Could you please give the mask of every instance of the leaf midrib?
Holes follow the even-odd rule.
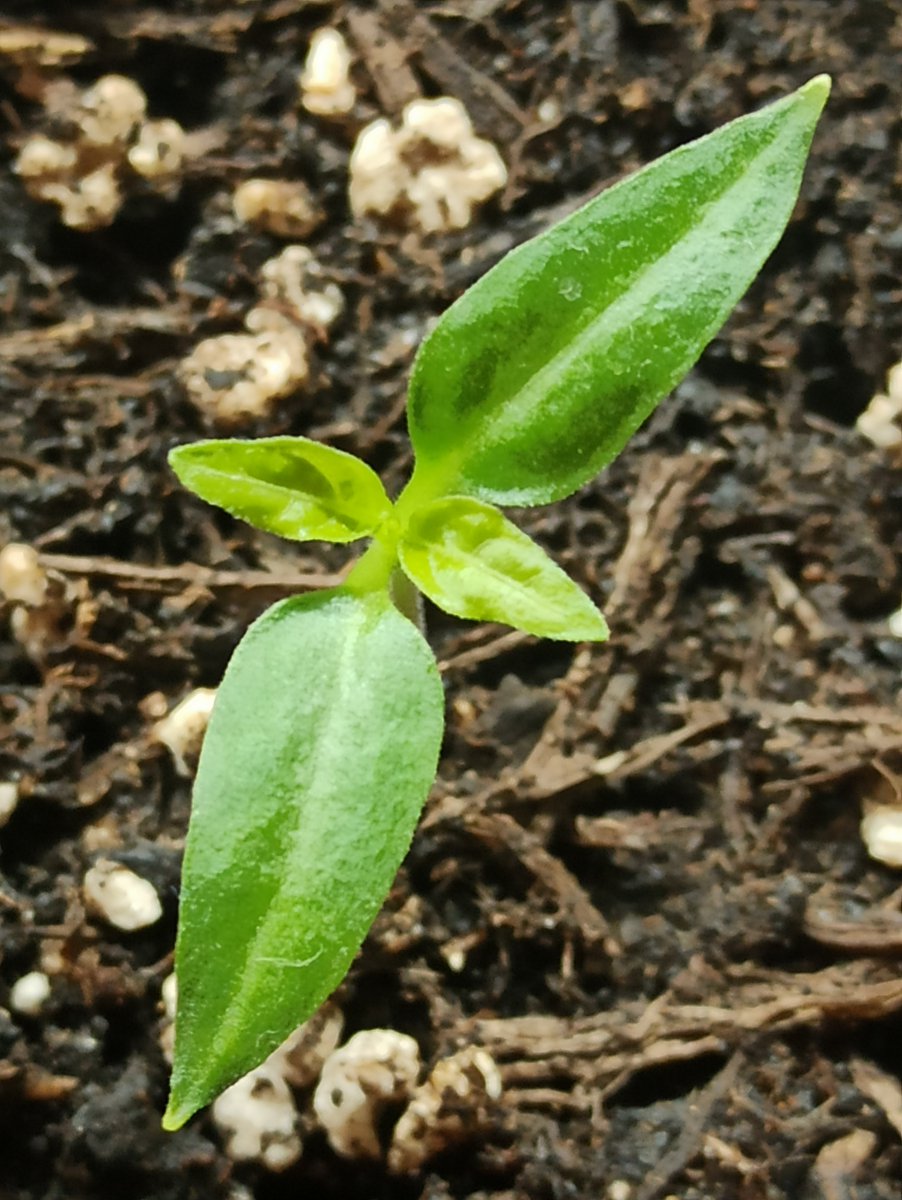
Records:
[[[290,506],[296,504],[304,506],[299,519],[309,520],[314,519],[335,525],[358,538],[372,533],[379,521],[362,522],[354,511],[346,511],[340,507],[338,496],[335,490],[330,498],[321,498],[310,492],[306,492],[256,477],[251,477],[254,488],[268,500],[282,505],[281,518]],[[203,471],[206,475],[215,477],[217,481],[226,481],[240,492],[246,485],[246,478],[219,469],[204,467]],[[251,506],[230,498],[226,505],[220,500],[207,501],[253,524],[245,514]],[[380,512],[380,520],[388,512],[387,508]],[[329,507],[330,499],[334,507]],[[297,540],[307,540],[302,536]],[[283,533],[279,536],[290,536]]]
[[[503,408],[504,427],[519,426],[528,421],[531,409],[553,390],[546,382],[549,376],[560,377],[585,355],[591,343],[597,339],[612,316],[647,307],[646,293],[655,289],[648,284],[649,276],[686,247],[710,238],[710,217],[719,210],[728,208],[731,195],[748,180],[750,169],[742,169],[734,180],[715,196],[697,209],[697,219],[684,231],[678,232],[666,251],[643,264],[626,280],[620,294],[606,305],[565,345],[548,359],[545,364],[532,374],[527,382],[508,397],[484,408],[477,407],[468,421],[463,422],[464,430],[458,442],[455,474],[469,456],[464,444],[486,440],[486,431],[498,418],[498,407]],[[773,138],[753,160],[751,170],[762,174],[781,148],[783,128],[778,128]],[[783,227],[781,223],[775,221],[775,243]],[[726,229],[730,226],[721,219],[719,228]],[[618,329],[625,322],[618,320]]]
[[[329,749],[333,740],[329,735],[331,726],[340,724],[346,710],[344,701],[348,693],[353,672],[347,669],[359,640],[360,630],[367,620],[367,614],[355,608],[351,621],[353,632],[342,637],[340,654],[335,674],[328,687],[321,689],[331,697],[326,706],[326,717],[313,740],[314,750],[308,761],[312,764],[307,776],[311,779],[318,777],[321,763],[331,755]],[[273,893],[264,917],[246,948],[240,973],[241,985],[235,988],[222,1016],[217,1032],[217,1057],[220,1061],[240,1057],[235,1048],[237,1042],[239,1050],[246,1039],[242,1034],[242,1024],[239,1005],[246,993],[253,993],[254,985],[246,986],[252,963],[259,960],[258,949],[269,933],[274,907],[283,890],[280,885]],[[290,862],[301,830],[301,814],[304,809],[297,809],[297,824],[287,842],[287,846],[282,862]],[[334,690],[338,680],[338,693]]]
[[[445,549],[444,553],[450,558],[456,557],[466,570],[474,561],[483,573],[487,574],[497,581],[513,587],[519,596],[530,601],[540,600],[540,610],[546,619],[553,619],[560,614],[560,609],[512,577],[489,565],[475,555],[467,555],[463,552]],[[590,606],[591,601],[566,574],[553,562],[545,556],[546,560],[545,566],[549,573],[580,591]],[[520,530],[516,530],[517,534],[528,541],[531,547],[544,556],[541,547]],[[411,547],[425,553],[428,559],[430,547],[425,544],[416,545],[411,542],[407,542]],[[492,617],[484,619],[504,620],[504,618]],[[402,541],[401,548],[403,554],[404,545]],[[444,607],[443,600],[439,606]]]

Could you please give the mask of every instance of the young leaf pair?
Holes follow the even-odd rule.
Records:
[[[343,543],[375,535],[381,556],[394,569],[397,563],[412,583],[435,603],[456,616],[509,623],[534,635],[571,640],[603,640],[608,632],[604,619],[589,599],[539,547],[492,505],[466,496],[440,496],[419,506],[392,506],[378,477],[365,463],[351,455],[304,438],[280,437],[249,441],[209,441],[178,447],[169,458],[182,483],[206,500],[257,527],[297,541],[316,539]]]
[[[436,767],[442,733],[443,694],[435,662],[410,614],[415,587],[455,615],[506,622],[547,637],[601,640],[608,630],[590,599],[493,505],[537,505],[570,495],[609,462],[659,401],[691,367],[772,251],[793,209],[812,134],[830,87],[822,75],[788,97],[671,153],[608,190],[560,224],[510,254],[446,312],[417,354],[410,385],[409,428],[416,457],[412,478],[393,505],[371,469],[352,456],[300,438],[202,442],[173,450],[171,464],[186,487],[254,525],[292,539],[373,540],[342,587],[277,603],[252,626],[234,654],[222,681],[200,760],[184,864],[176,966],[179,992],[172,1090],[164,1125],[172,1130],[270,1052],[338,985],[376,914],[406,850]]]

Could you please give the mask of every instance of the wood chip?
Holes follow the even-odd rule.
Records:
[[[852,1064],[852,1075],[856,1086],[882,1109],[888,1121],[902,1139],[902,1086],[897,1078],[890,1075],[872,1063],[861,1059],[853,1059]]]
[[[860,1129],[824,1145],[817,1155],[813,1172],[821,1187],[824,1200],[847,1200],[850,1195],[847,1184],[856,1174],[875,1149],[878,1140],[873,1133]]]

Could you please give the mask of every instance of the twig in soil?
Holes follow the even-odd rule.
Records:
[[[40,553],[39,564],[46,569],[66,575],[85,576],[98,576],[132,585],[146,584],[150,589],[162,585],[190,586],[213,589],[234,588],[245,590],[261,588],[289,593],[298,590],[334,587],[341,583],[343,575],[325,573],[271,572],[255,570],[220,570],[187,563],[174,566],[152,566],[99,557]]]
[[[465,669],[493,659],[533,639],[530,635],[518,630],[508,630],[489,639],[471,648],[454,652],[450,656],[440,660],[439,665],[442,671],[450,669]],[[485,627],[480,627],[479,632],[482,637]]]
[[[628,510],[629,529],[627,541],[613,571],[614,586],[607,605],[608,617],[620,624],[639,624],[652,615],[658,623],[671,613],[678,597],[681,578],[674,576],[680,557],[676,550],[677,534],[686,524],[691,497],[706,477],[725,457],[719,451],[704,455],[688,454],[666,459],[652,454],[645,459]]]
[[[780,609],[792,615],[807,633],[812,642],[818,642],[827,639],[831,634],[831,629],[824,621],[813,604],[801,592],[798,587],[782,569],[775,564],[770,564],[766,570],[767,579],[773,593],[775,602]]]
[[[580,1092],[565,1092],[551,1087],[519,1088],[517,1094],[517,1105],[520,1110],[535,1109],[574,1113],[591,1116],[596,1106],[596,1100],[594,1096]]]
[[[607,922],[578,881],[559,859],[545,848],[534,833],[522,826],[507,814],[471,811],[464,815],[464,827],[481,840],[495,848],[501,845],[510,850],[535,878],[538,884],[554,897],[564,923],[575,925],[587,945],[601,945],[608,955],[615,956],[622,952]]]
[[[724,458],[719,452],[706,455],[683,455],[667,459],[652,454],[645,460],[628,511],[629,530],[626,541],[613,570],[614,587],[605,607],[611,624],[640,631],[629,648],[635,662],[640,650],[649,650],[667,637],[668,619],[676,603],[685,574],[691,565],[687,555],[680,553],[680,531],[688,524],[690,499],[706,477]],[[605,702],[604,723],[612,727],[619,717],[618,703],[626,704],[638,681],[608,695],[606,688],[617,652],[609,647],[577,654],[562,684],[560,700],[523,768],[534,775],[557,754],[566,730],[575,727],[575,710],[587,711]],[[575,774],[588,769],[588,762],[570,764]]]
[[[825,1200],[844,1200],[852,1194],[850,1185],[859,1173],[863,1163],[872,1155],[877,1143],[877,1137],[869,1130],[857,1129],[822,1146],[817,1155],[812,1174],[818,1185],[820,1196]]]
[[[785,758],[792,764],[791,773],[765,783],[760,790],[767,795],[780,794],[801,784],[808,786],[827,783],[879,762],[881,756],[897,754],[902,750],[902,716],[893,708],[874,705],[859,705],[833,708],[825,705],[787,704],[736,697],[729,700],[739,712],[756,715],[769,733],[763,747],[767,753]]]
[[[897,1079],[883,1071],[874,1064],[861,1059],[853,1059],[851,1064],[853,1081],[860,1091],[874,1101],[882,1110],[888,1121],[902,1139],[902,1087]]]
[[[78,348],[88,343],[107,344],[117,336],[132,334],[138,330],[177,335],[185,332],[185,315],[174,309],[145,308],[128,310],[123,312],[97,311],[43,328],[21,329],[0,336],[0,356],[6,361],[46,360],[49,350],[61,351],[65,348]]]
[[[568,757],[541,739],[523,764],[505,769],[481,791],[473,795],[443,794],[434,799],[422,823],[423,831],[448,823],[468,822],[474,830],[479,828],[479,814],[496,813],[503,807],[543,804],[565,793],[602,778],[612,781],[643,772],[678,746],[729,720],[729,711],[716,702],[703,702],[689,707],[689,720],[674,731],[642,740],[630,749],[600,760],[590,752],[578,751]],[[590,845],[606,845],[605,836],[614,836],[602,820],[598,826],[600,841],[594,841],[593,821],[579,819],[578,840]],[[654,839],[654,830],[636,828],[622,832],[622,837],[647,835],[648,842]]]
[[[273,23],[295,16],[311,6],[308,0],[277,0],[273,3],[222,7],[213,14],[185,15],[164,12],[159,6],[134,13],[104,13],[104,26],[112,37],[126,41],[142,40],[188,44],[223,53],[235,53],[240,35],[244,34],[255,24]]]
[[[503,87],[472,64],[443,36],[436,24],[407,0],[382,0],[379,6],[386,25],[405,46],[409,54],[418,58],[423,68],[447,93],[459,99],[471,115],[478,130],[502,144],[514,141],[526,124],[525,115]]]
[[[404,45],[388,33],[376,14],[349,7],[346,14],[348,27],[358,51],[372,79],[382,110],[390,115],[398,116],[408,102],[421,98],[422,92],[408,61],[408,52]]]
[[[829,894],[818,893],[808,901],[804,921],[804,932],[814,940],[831,948],[862,954],[893,954],[902,952],[902,912],[886,905],[873,906],[854,916],[850,916],[848,908],[837,899],[831,901]]]
[[[797,1028],[876,1020],[902,1010],[902,978],[887,976],[886,968],[873,960],[864,959],[807,975],[787,975],[775,971],[751,980],[747,972],[733,971],[723,976],[708,971],[700,983],[704,993],[696,1003],[686,1003],[667,992],[652,1003],[636,1002],[588,1018],[528,1017],[486,1020],[470,1017],[448,1030],[450,1043],[482,1045],[499,1063],[511,1103],[516,1104],[517,1090],[555,1084],[609,1089],[613,1082],[619,1087],[649,1066],[689,1060],[711,1053],[726,1054],[756,1036]]]
[[[533,802],[542,802],[596,779],[603,778],[611,782],[644,772],[677,747],[699,735],[724,724],[730,719],[729,709],[717,702],[702,702],[688,707],[686,722],[674,730],[643,739],[633,746],[600,758],[588,752],[578,752],[567,756],[541,742],[531,753],[523,769],[523,787],[517,789],[518,799]]]

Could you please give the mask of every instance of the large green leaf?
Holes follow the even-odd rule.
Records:
[[[433,778],[442,734],[443,692],[434,659],[419,632],[379,593],[357,596],[341,589],[285,600],[256,621],[236,651],[220,687],[199,765],[184,865],[176,969],[179,990],[172,1092],[165,1125],[175,1129],[239,1075],[254,1067],[327,997],[344,975],[381,905],[407,848]]]
[[[501,503],[538,505],[565,496],[589,480],[616,455],[659,400],[686,374],[761,268],[792,213],[813,131],[829,90],[829,78],[821,75],[792,95],[673,152],[607,190],[563,222],[508,255],[445,313],[420,349],[412,374],[408,422],[425,493],[458,492]]]
[[[274,437],[254,440],[207,440],[177,447],[170,452],[169,462],[181,482],[200,497],[257,527],[293,540],[324,540],[343,544],[373,533],[391,509],[379,477],[357,457],[302,437]]]
[[[428,504],[413,515],[398,544],[401,566],[418,588],[443,609],[463,618],[504,622],[538,636],[567,640],[605,640],[609,634],[604,618],[586,594],[526,535],[492,506],[466,497],[448,497]]]

